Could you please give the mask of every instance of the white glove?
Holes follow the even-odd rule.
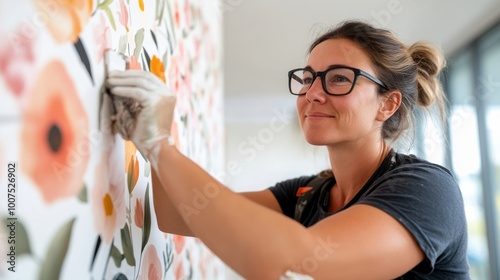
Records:
[[[172,146],[170,133],[176,98],[169,90],[167,86],[157,77],[150,72],[139,70],[127,70],[125,71],[112,71],[108,73],[106,84],[112,94],[116,111],[113,120],[115,123],[114,127],[120,133],[124,139],[132,141],[144,156],[151,160],[157,160],[159,148],[155,149],[161,140],[167,139]]]

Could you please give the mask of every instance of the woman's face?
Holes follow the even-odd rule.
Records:
[[[331,146],[362,141],[376,133],[380,134],[382,123],[379,119],[378,112],[381,106],[380,98],[378,92],[378,85],[363,76],[359,76],[351,93],[343,96],[331,96],[324,92],[320,78],[316,78],[306,94],[297,97],[296,105],[301,126],[306,139],[310,144]],[[310,54],[306,65],[316,72],[325,70],[333,65],[342,65],[360,69],[376,77],[377,76],[366,53],[352,41],[345,39],[329,39],[316,46]]]

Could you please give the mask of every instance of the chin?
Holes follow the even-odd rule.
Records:
[[[308,143],[315,146],[323,146],[328,144],[329,142],[324,139],[324,137],[318,137],[318,135],[307,136],[306,134],[305,138]]]

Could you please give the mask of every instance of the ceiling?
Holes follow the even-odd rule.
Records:
[[[289,69],[302,66],[305,62],[308,45],[327,28],[347,19],[360,19],[391,30],[408,45],[419,40],[431,41],[441,47],[447,55],[453,53],[480,34],[500,19],[500,0],[422,0],[418,1],[408,0],[335,1],[329,0],[296,1],[286,0],[221,0],[223,9],[225,117],[227,122],[249,121],[269,119],[276,111],[285,108],[294,109],[295,98],[288,94],[286,73]]]

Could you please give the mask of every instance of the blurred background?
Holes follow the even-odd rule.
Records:
[[[443,130],[433,118],[418,118],[415,138],[398,143],[398,151],[414,154],[447,167],[455,174],[464,196],[469,232],[469,259],[473,279],[500,279],[500,124],[493,124],[500,119],[500,0],[457,1],[405,0],[342,1],[230,0],[222,0],[221,6],[224,22],[225,121],[226,129],[226,177],[228,185],[237,191],[257,190],[269,187],[279,181],[303,175],[310,175],[328,167],[328,160],[324,149],[308,145],[303,139],[295,112],[295,97],[288,93],[286,72],[290,69],[304,65],[309,44],[328,28],[346,19],[360,19],[391,30],[408,45],[419,40],[429,41],[441,47],[447,57],[448,65],[441,76],[449,101],[447,128]]]

